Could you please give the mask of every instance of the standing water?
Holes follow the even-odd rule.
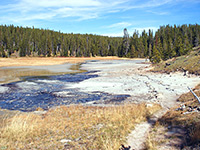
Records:
[[[113,100],[122,101],[126,99],[130,95],[114,95],[103,92],[99,92],[97,91],[88,93],[82,92],[77,88],[70,88],[70,85],[81,82],[81,81],[89,79],[98,77],[98,75],[94,74],[94,70],[89,72],[79,73],[73,74],[69,74],[49,76],[41,76],[23,77],[21,81],[5,84],[0,85],[0,107],[3,109],[15,110],[26,111],[35,111],[39,107],[45,110],[55,106],[64,105],[83,103],[94,101],[105,100]]]

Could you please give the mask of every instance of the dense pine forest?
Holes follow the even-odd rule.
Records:
[[[38,29],[26,27],[26,28],[17,26],[9,25],[11,26],[1,25],[0,28],[0,57],[9,57],[40,56],[46,57],[55,56],[68,57],[72,56],[77,57],[105,56],[114,56],[135,58],[136,57],[143,58],[147,57],[154,63],[174,57],[183,55],[188,53],[192,48],[200,45],[200,25],[196,24],[195,25],[169,26],[171,25],[161,26],[154,34],[152,30],[146,31],[145,30],[140,34],[136,30],[131,37],[129,35],[127,29],[124,29],[124,37],[111,37],[88,34],[72,34],[74,33],[67,34],[50,30],[44,29]]]

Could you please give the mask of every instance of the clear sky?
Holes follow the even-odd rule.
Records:
[[[200,24],[200,0],[0,0],[0,24],[4,24],[8,25],[12,24],[16,26],[30,27],[34,26],[36,28],[50,29],[55,31],[59,31],[66,33],[82,33],[80,34],[90,33],[99,35],[118,36],[123,36],[123,29],[127,28],[130,35],[132,35],[135,29],[140,31],[144,29],[153,29],[154,31],[160,27],[160,26],[170,24],[170,25],[195,24]]]

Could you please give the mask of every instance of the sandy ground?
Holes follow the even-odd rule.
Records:
[[[83,64],[81,68],[87,70],[92,71],[96,70],[98,72],[94,73],[100,76],[96,78],[92,78],[76,84],[71,85],[72,88],[79,88],[85,92],[91,92],[98,91],[107,92],[113,94],[127,94],[132,96],[128,100],[130,101],[139,102],[143,101],[148,102],[156,102],[160,103],[163,107],[168,108],[172,107],[176,102],[175,100],[182,94],[188,91],[187,86],[192,88],[200,82],[200,78],[197,76],[183,76],[183,73],[177,72],[179,73],[167,74],[153,73],[149,71],[149,64],[144,64],[144,60],[131,60],[127,61],[121,60],[116,60],[112,61],[98,61],[90,62]]]
[[[162,105],[163,109],[150,118],[149,122],[144,122],[140,124],[136,125],[135,129],[128,135],[127,140],[127,145],[132,147],[130,149],[139,150],[144,149],[147,136],[153,124],[160,117],[170,108],[175,106],[177,104],[176,99],[182,94],[188,92],[187,86],[193,88],[200,82],[200,78],[197,76],[188,75],[190,76],[183,76],[182,72],[167,74],[153,73],[149,71],[152,68],[147,64],[143,64],[144,60],[132,61],[125,61],[122,60],[118,61],[107,61],[91,62],[82,65],[82,69],[91,70],[89,71],[95,70],[98,72],[94,73],[100,76],[96,78],[92,78],[76,84],[70,86],[74,88],[79,88],[85,92],[90,92],[99,91],[106,92],[114,94],[128,94],[132,96],[127,99],[128,102],[147,102],[152,103],[156,102]]]
[[[17,66],[37,66],[56,65],[66,63],[78,63],[85,62],[87,60],[111,60],[120,59],[122,58],[114,57],[22,57],[18,58],[0,58],[0,67]]]
[[[21,80],[20,79],[20,77],[27,76],[35,76],[48,75],[52,75],[66,73],[74,73],[78,71],[78,67],[76,67],[77,62],[78,63],[82,63],[88,60],[114,60],[121,59],[123,58],[113,57],[88,57],[86,58],[74,57],[27,57],[24,57],[20,58],[0,58],[0,84],[12,82]]]

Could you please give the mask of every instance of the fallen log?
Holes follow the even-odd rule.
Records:
[[[200,100],[198,96],[194,93],[190,87],[188,87],[188,88],[193,95],[195,96],[199,103],[200,103]]]

